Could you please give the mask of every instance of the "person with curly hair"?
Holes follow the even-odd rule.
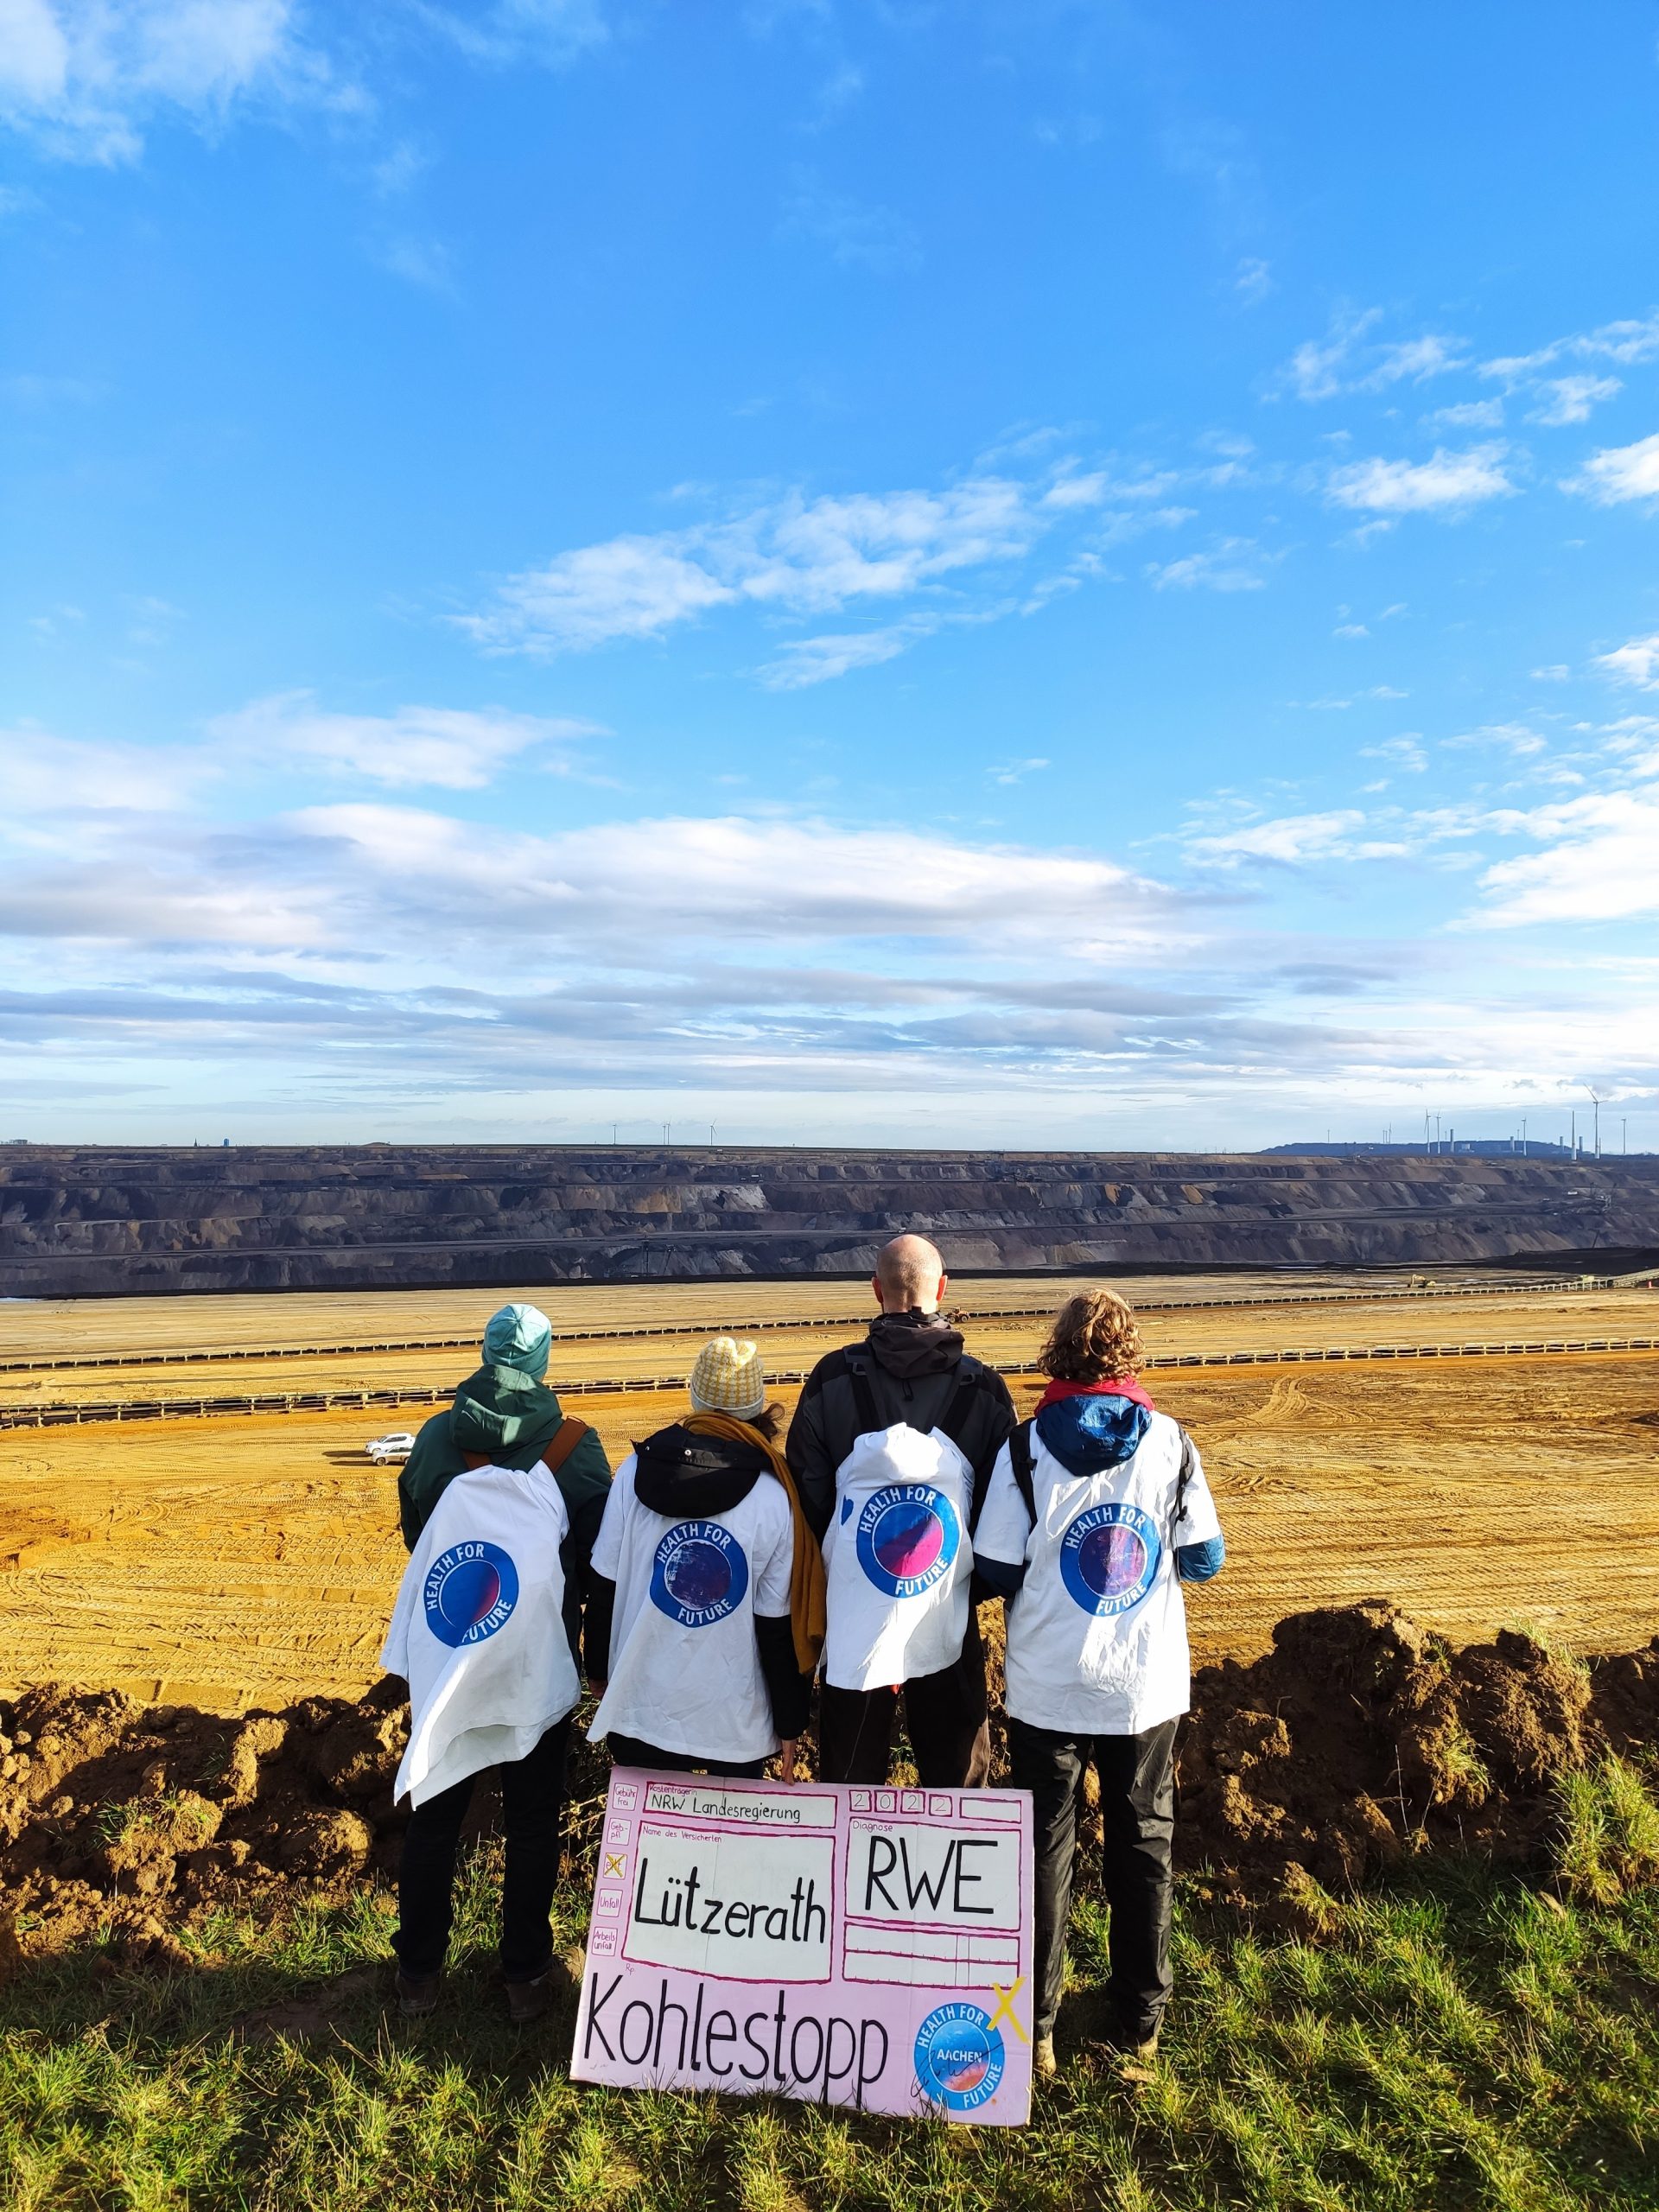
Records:
[[[1098,1774],[1109,1929],[1109,2042],[1144,2063],[1154,2056],[1172,1982],[1169,1961],[1176,1735],[1191,1694],[1183,1583],[1211,1580],[1225,1557],[1221,1529],[1196,1449],[1175,1421],[1157,1410],[1136,1376],[1143,1355],[1132,1308],[1113,1291],[1097,1288],[1071,1298],[1058,1313],[1038,1364],[1049,1379],[1033,1418],[1020,1424],[1000,1452],[973,1538],[978,1574],[1007,1604],[1006,1706],[1013,1786],[1032,1791],[1036,1835],[1034,2065],[1041,2075],[1055,2072],[1054,2028],[1061,1997],[1081,1784],[1090,1764]]]

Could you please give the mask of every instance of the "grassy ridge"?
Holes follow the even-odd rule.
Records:
[[[26,1971],[0,1993],[0,2184],[8,2212],[242,2207],[279,2212],[575,2207],[982,2212],[982,2208],[1361,2208],[1620,2209],[1659,2207],[1659,1893],[1645,1890],[1605,1907],[1568,1907],[1472,1864],[1430,1864],[1390,1891],[1338,1908],[1327,1942],[1266,1941],[1234,1917],[1185,1898],[1178,1925],[1178,1991],[1162,2063],[1138,2084],[1077,2051],[1024,2131],[980,2130],[843,2116],[785,2102],[579,2090],[566,2075],[570,2013],[529,2032],[511,2031],[489,1978],[493,1854],[487,1848],[465,1881],[453,1985],[436,2018],[411,2029],[387,2012],[385,1980],[363,1969],[385,1957],[392,1904],[380,1891],[272,1927],[226,1920],[202,1931],[197,1970],[168,1975],[113,1967],[95,1952]],[[355,1969],[320,2031],[302,2039],[233,2037],[233,2023],[308,1984]],[[1085,1898],[1075,1921],[1076,2018],[1103,1968],[1102,1916]]]

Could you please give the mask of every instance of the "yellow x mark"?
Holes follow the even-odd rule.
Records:
[[[1001,1985],[991,1984],[1000,2000],[987,2025],[995,2029],[1005,2017],[1016,2034],[1028,2043],[1030,2038],[1015,2015],[1013,2007],[1014,1999],[1024,1986],[1027,1977],[1020,1977],[1005,1989]]]
[[[614,1853],[605,1852],[605,1877],[613,1876],[620,1878],[623,1877],[626,1863],[626,1853]]]

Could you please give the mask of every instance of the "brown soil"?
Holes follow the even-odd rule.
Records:
[[[1659,1636],[1643,1650],[1584,1662],[1561,1658],[1522,1631],[1500,1630],[1494,1642],[1452,1649],[1383,1599],[1296,1614],[1276,1624],[1270,1653],[1246,1666],[1230,1660],[1199,1670],[1179,1758],[1179,1855],[1188,1868],[1210,1868],[1234,1901],[1270,1904],[1291,1924],[1317,1931],[1320,1892],[1348,1891],[1409,1852],[1451,1845],[1499,1861],[1547,1861],[1556,1821],[1555,1783],[1603,1751],[1649,1756],[1659,1741]]]
[[[1379,1601],[1296,1615],[1278,1624],[1271,1653],[1247,1666],[1230,1661],[1199,1670],[1180,1758],[1182,1863],[1214,1877],[1223,1894],[1316,1933],[1324,1892],[1351,1888],[1408,1851],[1448,1842],[1517,1862],[1548,1860],[1555,1780],[1602,1749],[1649,1751],[1659,1737],[1659,1637],[1646,1650],[1578,1665],[1516,1632],[1455,1652],[1425,1634],[1395,1607]],[[272,1912],[308,1897],[340,1897],[394,1867],[404,1821],[390,1796],[407,1725],[401,1683],[385,1677],[359,1701],[319,1698],[234,1719],[181,1707],[141,1707],[120,1694],[40,1688],[0,1707],[0,1980],[28,1960],[108,1933],[124,1957],[163,1965],[183,1962],[180,1934],[219,1910]],[[607,1763],[579,1738],[572,1758],[569,1878],[582,1884]],[[490,1825],[492,1793],[480,1791],[472,1826]]]
[[[1659,1487],[1652,1478],[1659,1355],[1303,1369],[1289,1375],[1246,1368],[1154,1373],[1153,1395],[1191,1429],[1201,1447],[1229,1541],[1229,1567],[1217,1583],[1188,1592],[1189,1624],[1198,1662],[1259,1656],[1286,1615],[1385,1592],[1427,1628],[1460,1644],[1523,1623],[1580,1653],[1634,1649],[1659,1628]],[[324,1696],[357,1698],[372,1681],[404,1554],[396,1532],[396,1471],[369,1465],[362,1445],[393,1418],[357,1412],[0,1432],[0,1694],[43,1681],[119,1689],[139,1700],[232,1712]],[[569,1409],[596,1424],[613,1461],[681,1402],[678,1384],[661,1396],[569,1399]],[[1028,1411],[1036,1381],[1020,1380],[1014,1395]]]

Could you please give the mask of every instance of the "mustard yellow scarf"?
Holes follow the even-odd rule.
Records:
[[[790,1597],[791,1629],[798,1666],[804,1675],[816,1673],[826,1630],[826,1579],[821,1547],[804,1518],[791,1472],[783,1455],[760,1431],[732,1415],[697,1411],[686,1417],[681,1425],[691,1432],[763,1449],[789,1500],[795,1529]]]

